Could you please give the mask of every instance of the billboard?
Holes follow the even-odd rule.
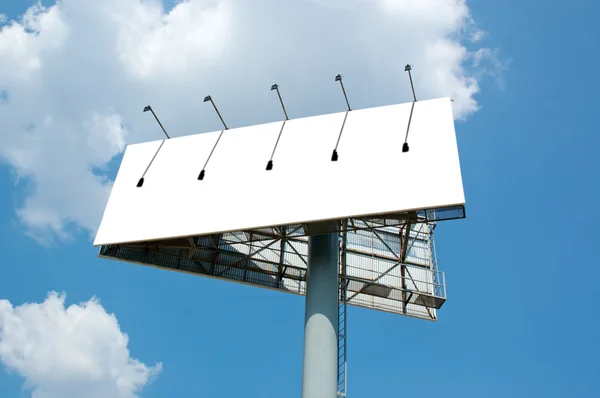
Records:
[[[94,243],[103,257],[248,284],[302,295],[306,293],[308,235],[340,231],[340,284],[346,284],[347,304],[427,319],[436,320],[436,311],[445,301],[444,275],[437,268],[433,238],[435,221],[464,217],[464,195],[450,98],[415,102],[410,128],[409,152],[402,152],[412,104],[400,104],[297,119],[131,145],[127,147]],[[315,222],[332,220],[333,230],[317,230]],[[332,162],[331,154],[337,144],[338,159]],[[264,168],[272,155],[272,170]],[[145,184],[137,185],[143,175]]]
[[[281,131],[283,121],[132,145],[127,147],[93,245],[100,245],[150,241],[309,223],[320,221],[367,217],[377,217],[392,220],[405,217],[411,212],[453,209],[464,205],[464,195],[450,99],[446,98],[416,102],[410,132],[410,152],[401,152],[411,107],[411,103],[350,111],[344,124],[346,112],[289,120]],[[273,170],[264,169],[282,132],[273,158]],[[339,160],[331,162],[331,154],[339,138]],[[141,175],[145,175],[144,186],[136,187]],[[204,180],[197,179],[205,164]]]

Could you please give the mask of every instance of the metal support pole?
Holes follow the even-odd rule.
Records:
[[[149,105],[145,107],[143,111],[144,112],[150,111],[161,128],[168,140],[170,137],[168,134],[160,121],[154,111],[150,105]]]
[[[335,398],[337,394],[338,350],[338,315],[339,233],[310,236],[308,246],[308,268],[305,319],[305,328],[302,385],[302,398]]]
[[[407,71],[409,76],[413,97],[414,100],[412,104],[406,133],[405,142],[403,143],[402,152],[404,153],[409,151],[409,146],[407,141],[411,122],[414,109],[414,106],[417,101],[413,83],[411,72],[412,68],[410,64],[405,65],[405,71]]]
[[[347,118],[349,112],[352,111],[346,93],[342,80],[342,76],[339,74],[335,77],[335,81],[339,81],[341,86],[346,103],[348,108],[346,113],[344,119],[338,138],[336,145],[332,153],[331,160],[332,161],[337,161],[339,157],[338,154],[337,150],[343,131]]]

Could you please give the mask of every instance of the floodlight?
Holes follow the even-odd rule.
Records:
[[[217,139],[212,148],[211,152],[209,153],[207,158],[202,169],[197,178],[197,180],[203,180],[205,176],[205,170],[214,152],[222,137],[225,130],[221,130],[221,131]]]
[[[334,149],[332,154],[331,161],[337,161],[338,159],[338,154],[336,149]]]
[[[143,112],[145,112],[150,111],[161,128],[165,135],[167,139],[170,139],[170,137],[166,131],[162,124],[153,110],[150,105],[148,105],[144,107]],[[136,185],[137,188],[141,188],[143,186],[145,179],[144,180],[145,175],[161,147],[162,147],[162,142],[161,145],[156,152],[152,158],[152,159],[144,172],[142,176],[138,181]]]
[[[340,141],[344,128],[348,114],[352,109],[351,109],[346,93],[342,80],[342,78],[341,74],[339,74],[335,77],[335,81],[339,81],[341,86],[342,90],[347,106],[347,111],[345,115],[343,123],[339,133],[335,148],[334,149],[331,156],[331,161],[336,162],[334,161],[338,161],[338,153],[337,151]]]
[[[410,64],[405,65],[405,71],[407,71],[409,76],[410,83],[413,96],[413,103],[411,109],[406,132],[405,140],[402,147],[402,152],[405,153],[409,151],[409,146],[407,142],[410,126],[414,109],[414,103],[418,101],[417,100],[414,87],[412,78],[411,73],[412,68]]]
[[[138,181],[136,185],[137,188],[141,188],[145,182],[145,178],[146,174],[150,168],[157,156],[163,145],[166,140],[163,140],[159,146],[150,160],[142,175],[142,176]]]
[[[282,124],[281,128],[271,155],[271,157],[267,164],[266,168],[267,172],[273,169],[273,157],[274,155],[286,122],[287,121],[289,120],[286,109],[283,102],[278,86],[278,84],[273,84],[271,87],[271,91],[276,90],[282,109],[284,113],[285,119]]]

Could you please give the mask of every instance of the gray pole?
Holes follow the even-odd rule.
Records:
[[[308,269],[306,302],[302,389],[302,398],[335,398],[337,394],[338,348],[338,283],[339,233],[310,236],[308,244]]]

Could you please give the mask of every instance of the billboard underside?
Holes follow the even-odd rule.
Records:
[[[422,217],[414,223],[401,222],[393,226],[385,226],[372,220],[351,219],[342,224],[340,236],[342,251],[340,258],[340,283],[346,283],[349,305],[373,309],[430,320],[436,320],[436,311],[445,302],[445,285],[443,273],[437,270],[433,248],[433,223],[426,223]],[[304,296],[306,289],[307,252],[308,234],[299,226],[236,232],[140,243],[106,245],[101,247],[100,257],[152,266],[164,269],[248,284]]]

